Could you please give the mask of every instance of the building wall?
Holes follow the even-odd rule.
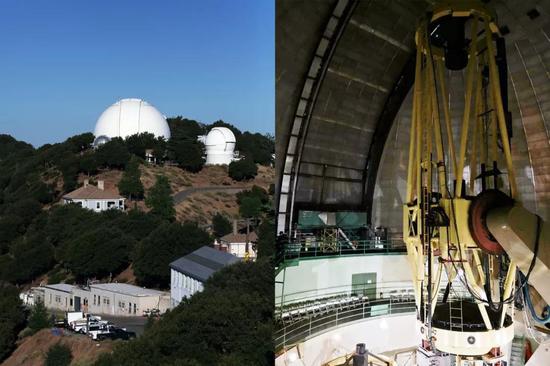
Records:
[[[154,309],[159,309],[162,314],[170,307],[170,300],[168,294],[141,296],[135,296],[113,292],[92,287],[90,290],[79,288],[75,288],[71,293],[45,288],[45,305],[47,308],[66,311],[74,311],[76,303],[75,297],[80,297],[81,311],[96,314],[106,314],[122,316],[142,316],[144,311]]]
[[[228,247],[228,252],[238,257],[239,258],[245,258],[246,252],[246,243],[227,243]],[[252,258],[256,258],[256,253],[252,248],[253,243],[249,243],[249,257]]]
[[[306,297],[313,297],[333,293],[352,286],[352,278],[354,274],[369,273],[376,273],[376,283],[384,286],[403,287],[410,287],[412,277],[406,254],[397,255],[364,255],[309,259],[302,259],[295,265],[290,264],[277,274],[275,284],[275,300],[277,305],[282,300],[286,303]]]
[[[65,204],[72,203],[80,204],[84,208],[86,208],[98,212],[104,211],[113,208],[117,209],[124,210],[124,199],[111,199],[107,200],[91,199],[75,199],[73,200],[65,200],[64,202]]]
[[[171,269],[171,306],[172,308],[178,305],[184,297],[190,297],[195,293],[203,290],[203,284],[202,282],[184,274],[173,269]]]
[[[142,316],[145,310],[159,309],[162,314],[169,308],[169,300],[167,295],[158,295],[136,296],[114,292],[92,287],[89,296],[89,304],[88,311],[92,313],[99,313],[123,316]]]
[[[44,290],[44,304],[46,308],[50,309],[66,311],[71,311],[73,308],[73,298],[72,294],[67,292],[45,287]]]

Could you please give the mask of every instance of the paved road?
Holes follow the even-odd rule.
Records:
[[[127,330],[135,332],[138,336],[144,333],[145,325],[147,322],[147,318],[140,316],[116,316],[101,314],[99,314],[103,320],[107,320],[112,322],[117,326],[122,328],[126,328]]]
[[[241,186],[225,186],[222,185],[218,186],[211,186],[192,188],[188,188],[174,194],[173,195],[174,204],[176,205],[182,202],[186,199],[191,195],[196,193],[215,192],[225,192],[235,194],[244,190],[249,189],[249,187]]]

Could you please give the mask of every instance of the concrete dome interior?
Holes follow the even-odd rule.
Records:
[[[288,230],[300,209],[366,211],[369,221],[375,224],[381,217],[393,231],[400,231],[400,219],[406,170],[408,127],[412,105],[409,95],[414,77],[415,33],[418,21],[437,1],[333,1],[320,2],[282,1],[277,4],[276,65],[277,92],[276,97],[277,191],[278,232]],[[550,124],[550,90],[548,86],[548,70],[550,63],[550,1],[534,1],[491,0],[485,3],[495,11],[506,42],[508,69],[508,96],[513,128],[512,149],[514,162],[518,169],[518,184],[522,200],[544,218],[548,218],[550,187],[550,149],[548,135]],[[456,72],[451,87],[459,96],[463,89],[463,75]],[[451,99],[451,109],[463,108],[464,99]]]

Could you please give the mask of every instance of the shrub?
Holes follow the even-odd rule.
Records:
[[[241,181],[250,179],[254,178],[257,174],[257,167],[253,160],[248,158],[245,158],[240,160],[232,162],[229,165],[228,173],[231,178],[237,181]]]
[[[57,343],[49,348],[47,353],[45,362],[44,366],[69,366],[73,358],[71,350],[68,346]]]

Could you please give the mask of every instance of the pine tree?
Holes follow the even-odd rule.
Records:
[[[51,323],[46,309],[42,301],[38,301],[34,306],[31,311],[28,322],[28,326],[34,333],[42,329],[50,327]]]
[[[212,226],[215,237],[218,238],[230,233],[232,230],[232,226],[230,221],[223,215],[219,213],[215,213],[217,214],[213,216],[212,222]]]
[[[135,199],[139,199],[143,198],[144,190],[143,184],[140,179],[141,175],[141,172],[139,168],[139,160],[136,156],[132,156],[132,157],[126,168],[118,185],[119,190],[121,194],[129,198],[130,200]]]
[[[174,205],[168,178],[162,175],[157,175],[156,182],[154,186],[148,191],[148,194],[145,200],[147,207],[151,208],[151,213],[169,221],[173,221],[175,217],[175,212]]]

